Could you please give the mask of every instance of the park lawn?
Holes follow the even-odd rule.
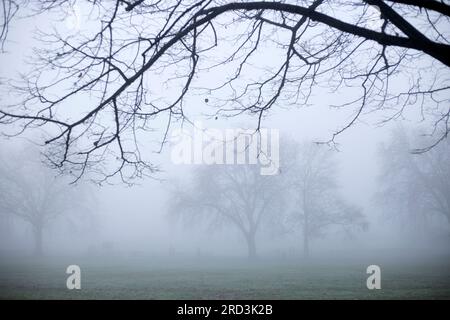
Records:
[[[382,272],[382,288],[378,290],[368,290],[366,286],[366,263],[300,263],[293,261],[280,263],[276,262],[256,264],[243,261],[217,262],[200,264],[175,261],[152,261],[152,259],[133,260],[125,259],[82,259],[61,258],[57,259],[42,259],[38,261],[31,259],[0,261],[0,299],[7,299],[450,299],[450,263],[445,262],[385,263],[380,265]],[[78,264],[81,268],[81,290],[67,290],[66,285],[67,275],[64,270],[70,264]]]

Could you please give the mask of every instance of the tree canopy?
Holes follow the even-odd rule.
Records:
[[[118,174],[124,179],[133,179],[158,170],[152,159],[142,152],[142,144],[150,136],[164,146],[168,131],[175,124],[189,120],[190,99],[198,94],[205,97],[205,112],[211,116],[227,118],[246,114],[254,117],[256,131],[260,128],[265,117],[278,106],[301,106],[309,104],[311,95],[325,90],[341,94],[335,106],[353,110],[353,116],[332,134],[328,142],[333,143],[338,135],[368,113],[381,112],[383,122],[397,118],[413,108],[429,121],[434,138],[426,150],[448,137],[450,116],[448,69],[450,65],[449,22],[450,7],[447,1],[387,0],[242,1],[118,0],[47,0],[41,1],[3,0],[3,20],[0,40],[6,49],[8,32],[23,9],[41,15],[64,17],[75,5],[83,9],[83,24],[75,32],[56,27],[49,31],[40,31],[41,44],[34,52],[29,73],[12,86],[21,99],[0,107],[0,122],[9,134],[21,134],[29,129],[45,127],[47,135],[42,142],[46,145],[48,158],[54,166],[71,173],[78,178],[88,171],[96,173],[101,181]]]

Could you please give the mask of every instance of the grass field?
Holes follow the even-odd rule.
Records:
[[[250,263],[243,261],[216,260],[199,263],[192,260],[155,260],[148,258],[99,259],[47,258],[38,260],[21,258],[3,259],[0,263],[0,298],[5,299],[450,299],[450,260],[446,258],[411,262],[406,261],[393,263],[385,262],[380,265],[382,272],[382,290],[367,290],[366,285],[366,272],[367,262],[333,263],[316,261],[307,264],[293,261],[288,262]],[[67,290],[65,268],[71,264],[78,264],[81,268],[81,290]]]

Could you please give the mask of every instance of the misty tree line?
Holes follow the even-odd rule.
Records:
[[[450,141],[447,139],[426,153],[410,153],[409,151],[414,149],[419,145],[426,145],[430,140],[429,135],[423,135],[419,138],[414,139],[412,133],[398,129],[392,132],[390,143],[386,145],[382,145],[379,151],[382,160],[379,181],[380,189],[376,197],[379,203],[388,216],[396,217],[407,223],[414,223],[426,227],[436,222],[445,226],[450,224]]]
[[[280,142],[281,152],[281,161],[280,174],[273,176],[262,176],[257,165],[224,165],[200,166],[194,170],[191,183],[176,189],[173,194],[175,201],[171,200],[171,212],[183,219],[207,219],[214,226],[230,224],[239,231],[247,246],[249,258],[255,258],[257,254],[257,234],[275,226],[280,227],[281,233],[299,231],[302,236],[304,255],[308,257],[310,249],[310,241],[315,237],[322,235],[328,227],[337,226],[347,229],[366,229],[368,224],[361,210],[346,201],[339,193],[337,182],[337,165],[334,152],[325,146],[307,142],[300,144],[288,140]]]
[[[3,220],[13,218],[23,221],[31,228],[34,244],[34,254],[38,256],[42,255],[44,251],[43,245],[44,235],[53,222],[63,219],[74,228],[82,228],[93,226],[93,213],[95,209],[95,200],[87,184],[71,185],[67,177],[57,175],[55,171],[45,165],[42,161],[39,152],[31,146],[27,145],[27,147],[20,150],[10,150],[6,148],[2,149],[0,155],[0,214]]]
[[[272,176],[262,176],[257,165],[213,165],[193,166],[190,180],[184,184],[177,184],[170,196],[168,211],[170,215],[187,222],[203,221],[208,223],[213,231],[220,227],[231,227],[238,231],[251,259],[257,256],[257,235],[273,228],[280,236],[292,232],[298,236],[298,246],[303,248],[305,256],[309,255],[311,243],[317,237],[325,236],[331,228],[351,233],[366,230],[369,225],[362,209],[353,204],[341,195],[337,179],[338,165],[335,152],[326,146],[308,142],[299,143],[291,140],[282,140],[280,174]],[[406,224],[418,224],[426,226],[434,222],[450,225],[450,142],[445,141],[426,153],[415,154],[411,152],[417,145],[429,143],[428,138],[418,140],[410,132],[398,129],[394,131],[389,141],[381,146],[378,153],[381,160],[381,164],[377,188],[378,192],[375,196],[384,215],[400,219]],[[85,223],[95,210],[95,202],[87,184],[71,185],[66,177],[57,175],[40,161],[38,152],[33,147],[18,151],[2,152],[0,156],[0,214],[4,217],[13,217],[25,222],[31,227],[34,240],[34,250],[37,255],[42,254],[45,235],[51,222],[63,219],[76,223]]]
[[[332,228],[337,228],[349,233],[367,230],[369,224],[361,208],[351,203],[340,194],[337,178],[338,165],[335,152],[324,145],[310,142],[297,143],[293,141],[283,141],[282,146],[280,175],[274,176],[261,176],[257,165],[229,165],[201,166],[193,170],[191,181],[174,189],[170,200],[171,214],[185,222],[206,220],[214,231],[218,227],[229,225],[238,231],[247,246],[249,258],[255,258],[257,254],[257,235],[277,226],[283,230],[280,234],[291,232],[298,234],[305,258],[310,255],[310,243],[314,238],[324,236]],[[412,144],[405,131],[397,130],[388,145],[381,148],[379,154],[383,162],[379,180],[379,191],[375,196],[386,215],[397,216],[407,223],[421,223],[431,217],[446,218],[446,223],[450,222],[450,149],[447,141],[425,154],[411,154]]]

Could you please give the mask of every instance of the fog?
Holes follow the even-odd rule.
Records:
[[[308,104],[280,101],[263,117],[262,128],[276,131],[280,139],[270,146],[270,153],[279,152],[279,169],[276,174],[260,175],[259,155],[257,164],[228,164],[176,163],[173,158],[177,139],[166,142],[159,153],[166,122],[163,118],[155,118],[152,131],[140,133],[141,149],[157,170],[141,177],[125,178],[118,174],[106,180],[98,176],[97,166],[80,177],[75,172],[57,170],[45,156],[52,153],[43,142],[44,138],[59,131],[49,128],[39,127],[15,137],[21,124],[0,125],[0,224],[1,294],[8,296],[13,285],[20,282],[12,270],[57,261],[55,265],[77,264],[88,273],[91,266],[124,265],[123,278],[140,270],[177,270],[185,267],[191,270],[232,270],[238,266],[248,271],[270,266],[282,273],[286,265],[301,271],[304,265],[348,266],[364,274],[368,265],[392,266],[439,266],[438,275],[448,282],[450,259],[450,142],[445,139],[425,153],[413,153],[414,149],[427,147],[436,141],[427,135],[433,119],[424,121],[419,110],[411,107],[400,117],[384,123],[386,113],[369,111],[329,143],[335,132],[343,128],[353,116],[355,109],[333,107],[361,91],[352,86],[336,95],[324,86],[311,94]],[[7,49],[0,58],[0,75],[6,82],[21,78],[17,75],[30,67],[22,62],[36,54],[32,49],[40,43],[33,32],[39,29],[49,30],[54,25],[43,15],[21,20],[9,30]],[[200,122],[204,130],[213,129],[220,133],[228,129],[255,129],[257,118],[244,114],[239,117],[207,116],[211,102],[225,97],[211,92],[190,96],[183,102],[187,120],[170,129],[168,137],[181,128],[191,133]],[[159,83],[155,95],[170,97],[179,94],[174,88],[162,84],[165,74],[158,74],[151,80]],[[269,69],[271,57],[279,56],[280,48],[269,47],[254,60]],[[218,83],[218,73],[211,72],[197,81],[196,86]],[[0,100],[2,107],[15,103],[17,96],[5,90]],[[86,94],[71,102],[74,106],[87,107],[92,101]],[[104,161],[100,166],[106,173],[117,170],[113,162]],[[392,86],[400,88],[404,84],[400,75]],[[86,22],[79,33],[94,26]],[[66,118],[76,115],[78,111],[68,110]]]
[[[207,217],[186,223],[169,215],[169,207],[175,196],[173,185],[181,180],[185,189],[193,193],[197,192],[191,181],[197,167],[211,167],[204,165],[176,165],[171,163],[167,153],[160,155],[163,170],[150,179],[144,179],[131,186],[117,182],[100,186],[90,181],[79,182],[80,188],[87,188],[95,201],[93,208],[88,210],[92,220],[77,222],[77,216],[70,210],[51,220],[43,235],[44,256],[86,256],[96,259],[98,254],[126,260],[134,256],[145,256],[151,259],[161,259],[177,257],[194,261],[201,257],[247,259],[245,240],[236,228],[225,221],[218,226],[210,226]],[[395,212],[395,206],[390,210],[375,201],[380,190],[381,161],[380,146],[389,142],[391,132],[396,129],[394,125],[381,128],[355,127],[340,140],[339,151],[331,150],[336,158],[337,191],[346,200],[360,207],[368,223],[368,229],[348,232],[333,227],[312,240],[310,259],[329,258],[341,260],[341,256],[366,257],[373,255],[380,259],[385,252],[388,258],[437,254],[448,255],[449,234],[448,221],[443,217],[436,217],[437,221],[424,225],[421,221]],[[258,261],[263,262],[290,259],[303,260],[303,243],[301,229],[288,231],[265,226],[257,233]],[[19,217],[2,215],[2,259],[8,259],[9,255],[33,255],[34,243],[30,224]],[[310,128],[305,127],[315,119],[320,123],[320,115],[309,115],[307,110],[286,111],[272,121],[268,120],[270,127],[282,126],[281,135],[298,142],[294,137],[309,137],[310,141],[319,140],[320,133],[326,132],[327,126]],[[30,152],[30,142],[10,139],[2,142],[2,157],[6,162],[10,156],[26,158]],[[38,160],[39,156],[31,160],[42,170],[48,170],[50,175],[56,175]],[[305,119],[305,126],[298,120],[292,121],[295,115]],[[281,209],[274,214],[282,218],[286,213]],[[34,186],[31,179],[29,188],[39,188],[39,184]],[[31,174],[18,170],[17,175]],[[69,201],[69,206],[78,207]],[[66,179],[67,185],[72,181]],[[215,169],[212,165],[212,176]]]

